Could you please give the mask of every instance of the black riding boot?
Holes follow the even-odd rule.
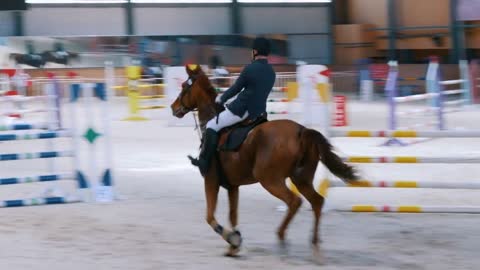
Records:
[[[194,158],[189,155],[188,157],[193,165],[199,167],[201,174],[204,175],[206,174],[209,168],[212,157],[216,150],[218,141],[218,135],[216,131],[212,129],[207,129],[205,132],[204,139],[201,151],[198,159]]]

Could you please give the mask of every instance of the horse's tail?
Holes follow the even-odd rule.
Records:
[[[327,168],[330,171],[335,175],[341,179],[346,182],[353,182],[359,179],[356,171],[354,167],[350,166],[344,162],[340,157],[333,152],[333,147],[327,139],[321,133],[317,131],[312,129],[304,128],[302,134],[304,145],[306,155],[310,151],[314,151],[316,156],[318,157]]]

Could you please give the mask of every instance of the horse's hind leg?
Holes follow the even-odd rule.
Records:
[[[301,194],[310,202],[314,215],[314,223],[312,240],[313,252],[313,258],[316,263],[323,265],[325,261],[318,243],[320,241],[319,234],[319,228],[320,224],[321,212],[324,202],[324,198],[319,194],[315,190],[312,183],[313,177],[311,178],[299,178],[301,179],[296,178],[292,180]],[[310,181],[304,181],[308,179]]]
[[[278,238],[282,243],[285,239],[285,232],[289,224],[301,205],[302,201],[300,197],[296,196],[292,191],[288,189],[285,182],[285,178],[277,177],[278,178],[267,179],[260,181],[261,185],[269,192],[274,196],[278,198],[286,203],[288,207],[288,211],[277,232]]]
[[[317,247],[319,240],[319,228],[321,215],[321,211],[324,203],[324,199],[321,195],[317,193],[313,186],[313,174],[307,173],[302,175],[298,175],[294,177],[292,177],[292,181],[296,186],[300,193],[310,202],[314,215],[314,223],[312,240],[312,244]]]

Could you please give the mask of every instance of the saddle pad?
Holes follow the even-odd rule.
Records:
[[[259,118],[247,125],[240,125],[233,127],[233,129],[227,133],[227,138],[224,143],[219,146],[219,150],[222,151],[237,151],[238,149],[242,144],[246,138],[249,132],[257,126],[263,123],[269,121],[265,118]]]

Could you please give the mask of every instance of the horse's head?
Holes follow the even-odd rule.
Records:
[[[186,69],[188,76],[188,80],[182,83],[182,89],[179,95],[171,105],[172,112],[175,117],[181,118],[189,112],[194,111],[213,104],[215,99],[216,93],[208,78],[199,65],[186,65]]]

